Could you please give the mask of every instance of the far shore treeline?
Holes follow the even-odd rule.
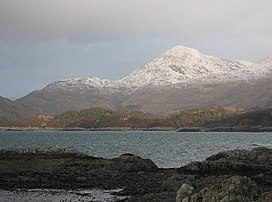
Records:
[[[48,115],[39,115],[34,117],[18,120],[13,120],[3,116],[0,120],[0,127],[19,127],[26,128],[24,127],[42,129],[53,128],[68,129],[77,128],[88,129],[111,128],[143,129],[166,129],[166,128],[175,130],[181,128],[216,128],[220,127],[223,128],[227,127],[252,128],[252,127],[256,129],[256,127],[270,130],[272,125],[272,109],[254,110],[248,110],[232,107],[215,107],[217,108],[199,109],[190,109],[182,111],[180,113],[165,115],[160,115],[130,110],[117,110],[117,111],[108,109],[96,108],[85,109],[80,111],[69,111],[56,116]]]

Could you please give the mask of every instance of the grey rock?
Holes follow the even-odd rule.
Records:
[[[203,189],[199,192],[191,196],[190,196],[188,201],[192,202],[196,202],[200,201],[205,202],[249,202],[256,200],[258,196],[258,191],[256,183],[249,178],[248,177],[234,176],[220,183],[212,185]]]
[[[255,175],[272,170],[272,149],[261,147],[250,150],[236,150],[221,152],[208,158],[204,161],[200,162],[192,162],[185,166],[180,169],[183,171],[189,173],[193,173],[204,174],[211,173],[232,174],[251,175],[255,174]]]
[[[189,202],[189,199],[193,192],[194,192],[194,188],[190,185],[186,184],[182,184],[181,188],[177,191],[176,202]]]
[[[158,168],[151,160],[142,158],[131,154],[125,154],[113,159],[107,159],[92,157],[72,149],[62,148],[27,148],[23,149],[16,149],[0,150],[0,188],[4,189],[23,188],[29,189],[34,188],[75,189],[86,188],[90,189],[94,188],[103,189],[123,189],[121,194],[132,196],[126,201],[149,201],[170,202],[175,200],[184,202],[203,201],[211,202],[220,201],[252,201],[263,202],[271,201],[272,183],[272,163],[271,159],[272,153],[272,149],[264,148],[257,148],[250,151],[240,150],[236,150],[218,153],[201,162],[193,162],[179,169],[168,169]]]
[[[130,154],[126,153],[128,154],[123,154],[116,159],[115,160],[120,164],[118,165],[122,165],[122,169],[126,170],[135,171],[149,170],[152,171],[152,170],[154,171],[158,169],[154,162],[149,159],[142,159],[141,157],[133,155],[134,154]]]

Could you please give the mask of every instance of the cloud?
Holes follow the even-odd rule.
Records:
[[[0,40],[30,40],[43,41],[57,39],[63,39],[74,42],[88,43],[126,38],[153,36],[158,37],[187,37],[198,32],[208,33],[221,30],[223,33],[236,23],[250,17],[260,10],[272,4],[268,1],[246,0],[237,1],[233,0],[226,1],[220,0],[124,0],[23,0],[0,0]],[[266,25],[269,26],[269,22],[265,21]],[[257,19],[256,23],[260,22]]]
[[[234,27],[232,31],[234,35],[254,35],[258,34],[258,36],[267,36],[270,38],[271,38],[272,28],[272,8],[264,10],[258,12],[252,16],[250,16],[244,20],[239,23],[235,26]]]
[[[49,82],[59,79],[76,76],[97,76],[107,78],[120,78],[142,64],[157,56],[166,49],[179,44],[192,47],[198,49],[204,53],[214,55],[225,58],[250,60],[254,62],[272,54],[272,0],[266,0],[167,0],[0,0],[0,95],[14,96],[21,96],[34,89],[41,88]]]

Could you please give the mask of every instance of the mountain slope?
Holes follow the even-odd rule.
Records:
[[[79,110],[84,108],[97,107],[116,109],[133,109],[156,113],[171,113],[187,108],[221,106],[233,106],[253,108],[270,107],[272,104],[272,56],[266,58],[258,63],[254,64],[244,61],[232,61],[212,56],[202,54],[197,50],[190,48],[181,46],[177,46],[166,51],[162,55],[148,63],[138,68],[127,76],[119,80],[111,80],[92,77],[74,78],[53,82],[41,90],[32,92],[28,95],[16,101],[16,103],[20,104],[33,106],[39,109],[39,113],[52,114],[58,114],[70,110]]]
[[[109,94],[101,92],[97,89],[93,87],[91,87],[82,91],[76,86],[74,87],[72,86],[67,89],[55,89],[47,90],[49,89],[44,89],[40,91],[36,91],[32,92],[26,96],[16,101],[17,103],[22,104],[26,104],[37,107],[39,110],[39,114],[54,114],[54,115],[62,113],[66,111],[73,110],[77,110],[95,107],[109,108],[112,109],[118,108],[119,104],[118,99],[121,99],[122,95],[116,94]]]
[[[181,109],[200,108],[232,106],[244,108],[267,108],[272,106],[272,79],[265,79],[257,81],[253,83],[226,83],[210,85],[203,85],[199,87],[195,86],[179,86],[164,88],[156,88],[136,91],[126,100],[122,102],[122,106],[126,107],[129,106],[133,106],[133,109],[155,113],[173,113],[178,111]]]
[[[16,102],[0,96],[0,119],[4,117],[7,118],[13,118],[11,119],[18,118],[29,117],[33,115],[38,113],[39,112],[32,107],[28,105],[22,104],[20,104]]]

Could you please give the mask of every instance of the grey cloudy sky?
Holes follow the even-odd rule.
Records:
[[[205,53],[231,59],[241,59],[255,62],[272,54],[272,0],[266,0],[122,0],[0,0],[0,95],[11,98],[20,97],[36,89],[40,89],[52,81],[69,77],[84,76],[95,76],[105,78],[117,79],[123,77],[137,67],[157,56],[163,51],[176,45],[183,45],[193,47]]]

